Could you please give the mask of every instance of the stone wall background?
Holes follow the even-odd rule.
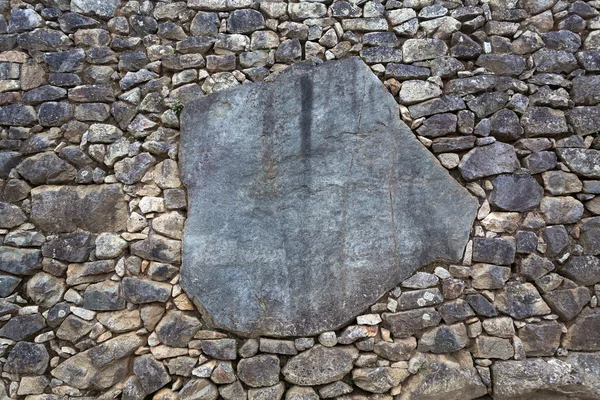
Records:
[[[432,0],[336,1],[291,3],[244,0],[135,1],[51,0],[38,2],[0,1],[0,271],[0,348],[3,398],[200,399],[314,399],[318,398],[387,399],[555,398],[600,398],[600,312],[597,307],[600,277],[600,163],[600,77],[600,1],[539,0],[443,1]],[[437,265],[413,275],[345,329],[310,338],[244,340],[209,330],[177,282],[186,199],[177,168],[179,113],[190,99],[237,85],[268,80],[289,65],[304,60],[328,60],[359,55],[398,99],[402,118],[445,167],[481,201],[478,216],[461,265]]]

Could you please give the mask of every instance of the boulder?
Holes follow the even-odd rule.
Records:
[[[313,67],[301,64],[289,68],[273,83],[245,86],[204,97],[187,104],[182,113],[181,173],[183,183],[187,186],[190,206],[183,242],[182,288],[207,312],[215,326],[247,336],[292,336],[313,335],[342,326],[419,267],[439,259],[461,259],[477,204],[399,120],[397,103],[368,67],[356,58],[350,58]],[[219,111],[224,103],[234,105],[225,114]],[[291,109],[298,110],[299,118],[289,119]],[[222,312],[228,309],[238,310],[233,317]],[[353,77],[341,85],[339,76]],[[348,284],[341,286],[336,283],[341,279]],[[376,132],[369,135],[347,133]],[[425,244],[433,242],[441,244],[433,247]]]

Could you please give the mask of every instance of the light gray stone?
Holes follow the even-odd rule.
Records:
[[[183,182],[188,188],[190,211],[185,227],[182,275],[183,289],[211,316],[215,326],[248,336],[290,336],[311,335],[340,327],[420,266],[441,258],[457,260],[461,258],[477,203],[447,173],[398,118],[397,104],[385,88],[360,60],[352,58],[315,67],[297,65],[287,69],[275,83],[244,86],[202,98],[186,105],[182,115],[181,165]],[[226,309],[237,309],[235,316],[222,314]],[[354,77],[341,83],[338,76]],[[340,279],[348,283],[342,287],[338,284]],[[433,248],[425,243],[440,243]],[[297,117],[290,118],[291,109]]]

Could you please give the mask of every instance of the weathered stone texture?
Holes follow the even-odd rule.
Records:
[[[219,93],[189,104],[183,113],[182,177],[189,190],[190,210],[184,237],[183,287],[217,326],[246,335],[304,335],[339,327],[380,295],[420,266],[438,259],[457,259],[461,257],[475,209],[475,202],[423,148],[397,118],[397,105],[361,61],[351,59],[312,68],[298,66],[281,75],[275,84],[258,85]],[[235,316],[222,314],[221,309],[238,309]],[[343,86],[334,78],[341,75],[350,77]],[[347,282],[344,289],[337,284],[338,279]],[[433,248],[425,244],[432,241],[439,243]]]

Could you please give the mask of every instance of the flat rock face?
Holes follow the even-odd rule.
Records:
[[[77,228],[91,232],[121,231],[126,229],[126,223],[128,216],[127,205],[120,184],[108,184],[106,185],[66,186],[40,186],[32,189],[32,202],[31,219],[38,227],[46,231],[58,233],[75,231]]]
[[[458,260],[462,255],[477,208],[477,201],[454,180],[399,119],[397,103],[363,62],[357,59],[347,59],[313,67],[301,64],[286,70],[274,83],[254,84],[216,93],[186,105],[182,117],[182,180],[188,189],[189,211],[184,234],[182,285],[200,309],[215,326],[246,336],[291,336],[312,335],[342,326],[419,267],[439,259]]]

